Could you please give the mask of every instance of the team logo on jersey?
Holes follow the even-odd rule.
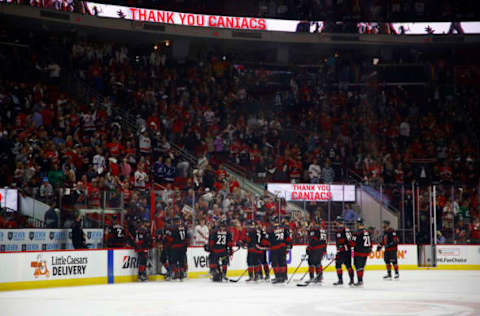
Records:
[[[31,268],[35,269],[33,274],[35,278],[38,278],[43,276],[47,278],[51,277],[50,276],[50,273],[47,265],[47,261],[42,258],[41,254],[39,254],[36,261],[32,261],[30,264]]]

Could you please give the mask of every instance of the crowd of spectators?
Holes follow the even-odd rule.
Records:
[[[433,71],[424,90],[400,85],[388,86],[381,83],[374,67],[367,62],[359,63],[337,54],[328,56],[312,70],[294,68],[280,73],[288,74],[275,82],[278,72],[261,66],[248,66],[212,55],[184,62],[173,60],[158,46],[148,54],[139,54],[131,47],[116,44],[79,41],[70,44],[58,39],[67,49],[43,63],[33,57],[36,52],[7,48],[2,56],[20,68],[16,70],[31,75],[27,81],[7,72],[1,76],[0,103],[7,110],[2,113],[1,128],[2,162],[7,172],[3,184],[20,188],[27,194],[47,202],[52,208],[60,207],[62,214],[59,225],[65,225],[65,219],[73,217],[72,210],[82,208],[125,208],[130,218],[154,218],[156,229],[163,226],[166,218],[181,213],[194,229],[197,222],[212,223],[215,219],[226,217],[233,227],[243,226],[246,219],[267,218],[276,212],[287,213],[286,203],[267,196],[256,196],[240,189],[239,180],[228,175],[222,164],[235,167],[256,181],[331,183],[351,181],[350,169],[364,182],[372,186],[385,185],[385,193],[398,203],[398,187],[416,182],[422,184],[434,182],[445,185],[464,184],[464,194],[451,198],[468,210],[469,223],[479,216],[478,195],[478,118],[474,114],[479,92],[466,86],[454,90],[442,89],[442,85],[450,80],[455,64],[433,58],[427,60]],[[97,92],[86,100],[69,95],[59,81],[66,68],[70,74]],[[309,213],[292,214],[290,226],[301,228],[314,211],[326,219],[325,208],[308,204]],[[448,235],[448,221],[439,229],[446,238],[463,234]],[[178,151],[178,147],[192,155],[193,161]],[[98,225],[99,217],[91,216],[92,225]],[[157,190],[153,197],[148,194],[150,188]],[[441,218],[450,212],[445,205]],[[294,230],[300,237],[304,231]]]

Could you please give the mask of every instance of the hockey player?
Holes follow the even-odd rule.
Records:
[[[261,262],[262,262],[261,257],[262,254],[261,245],[263,237],[262,230],[257,227],[255,227],[252,221],[247,223],[247,231],[242,241],[244,245],[248,248],[247,260],[249,279],[246,280],[247,282],[252,281],[257,281],[262,278],[262,274],[261,269],[262,269]]]
[[[208,245],[206,249],[210,254],[209,258],[210,264],[210,273],[214,282],[220,282],[225,279],[226,280],[227,267],[229,260],[229,256],[233,255],[232,245],[233,247],[232,237],[231,233],[226,229],[226,222],[221,221],[218,229],[214,229],[209,235],[209,240]],[[219,269],[221,264],[221,270]]]
[[[170,280],[171,276],[171,268],[169,262],[171,261],[169,258],[169,246],[166,232],[168,231],[168,227],[157,231],[157,247],[159,251],[159,258],[158,258],[160,265],[164,267],[166,271],[165,278],[166,281]]]
[[[185,260],[184,260],[188,244],[188,240],[187,231],[180,217],[176,216],[174,220],[174,225],[169,228],[166,232],[166,239],[170,253],[171,263],[173,274],[173,279],[183,280],[185,273]]]
[[[337,250],[336,257],[336,266],[338,281],[332,284],[334,285],[343,285],[343,278],[342,265],[346,265],[350,279],[349,285],[354,285],[354,275],[353,270],[351,264],[351,246],[350,242],[352,238],[349,228],[344,227],[344,222],[343,217],[339,216],[336,219],[337,226],[336,235],[336,246]]]
[[[306,252],[308,259],[310,282],[321,282],[323,278],[322,259],[325,254],[326,250],[327,240],[327,234],[326,230],[322,226],[322,219],[316,216],[310,226],[308,236],[308,244]]]
[[[125,240],[126,234],[125,228],[122,224],[121,226],[120,219],[116,217],[118,216],[113,216],[112,220],[112,224],[108,227],[108,247],[113,248],[121,248],[125,247],[126,243],[126,238]]]
[[[270,273],[269,264],[267,260],[267,250],[266,250],[262,248],[260,255],[259,254],[260,260],[260,264],[262,268],[263,265],[263,270],[265,277],[265,281],[269,281],[270,279]],[[264,226],[261,221],[257,221],[257,229],[261,231],[262,237],[262,242],[263,244],[263,240],[267,240],[268,236],[266,224]]]
[[[272,222],[272,226],[268,233],[268,239],[264,241],[264,245],[268,246],[270,249],[270,258],[275,275],[276,279],[272,280],[272,283],[284,283],[287,279],[287,272],[286,255],[291,248],[291,241],[289,229],[287,226],[280,225],[279,217],[274,217]]]
[[[370,232],[365,228],[362,217],[357,219],[358,230],[353,236],[352,244],[354,248],[354,264],[356,271],[358,281],[353,285],[360,288],[363,284],[363,279],[364,269],[367,260],[372,248]]]
[[[390,281],[392,277],[391,272],[391,265],[393,265],[395,272],[395,279],[399,279],[399,271],[398,267],[397,254],[399,239],[394,229],[390,227],[390,222],[386,220],[383,223],[383,228],[384,232],[383,237],[380,243],[377,247],[377,251],[381,251],[381,249],[385,246],[384,260],[386,264],[387,274],[383,279],[390,279]]]
[[[148,256],[148,251],[151,246],[151,236],[149,230],[146,226],[139,218],[137,221],[138,227],[135,233],[135,250],[138,254],[138,277],[140,281],[146,281],[147,279],[146,269]]]

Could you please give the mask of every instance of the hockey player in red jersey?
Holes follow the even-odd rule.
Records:
[[[209,241],[205,248],[210,254],[209,258],[210,264],[210,273],[212,276],[212,280],[216,282],[220,282],[225,279],[226,281],[227,266],[229,261],[229,257],[233,254],[232,246],[233,248],[232,236],[230,232],[226,228],[226,224],[224,221],[220,221],[219,228],[210,232],[209,237]],[[221,270],[219,269],[221,264]]]
[[[247,282],[252,281],[257,281],[262,278],[262,271],[261,273],[262,266],[262,262],[261,258],[262,254],[261,245],[263,237],[261,227],[255,227],[252,221],[247,223],[247,230],[245,235],[242,239],[242,243],[247,247],[248,251],[247,256],[247,260],[249,279],[246,280]]]
[[[272,283],[284,283],[287,279],[287,272],[286,255],[291,248],[291,241],[289,229],[288,227],[280,224],[280,220],[277,216],[272,219],[272,226],[268,232],[268,239],[262,243],[270,248],[270,258],[275,275],[276,279],[272,280]]]
[[[343,278],[342,265],[346,265],[350,279],[349,285],[354,285],[354,275],[353,270],[351,264],[351,246],[350,242],[352,238],[349,228],[344,227],[344,221],[342,216],[338,216],[336,220],[337,224],[336,237],[336,246],[337,250],[336,259],[336,267],[338,279],[339,280],[332,285],[343,285]]]
[[[325,255],[327,242],[327,233],[322,225],[322,221],[320,217],[315,217],[313,222],[311,223],[308,234],[308,244],[306,252],[308,259],[310,282],[321,282],[323,279],[322,258]]]
[[[184,259],[188,244],[188,238],[187,231],[180,217],[176,216],[174,220],[174,225],[170,227],[166,230],[166,238],[168,246],[170,253],[171,263],[173,275],[173,279],[183,280],[185,272],[185,261]]]
[[[384,221],[383,226],[384,232],[383,237],[380,243],[377,247],[377,251],[381,251],[382,248],[385,247],[384,260],[386,264],[387,274],[383,279],[392,279],[391,269],[391,265],[393,265],[395,272],[395,279],[399,279],[399,273],[397,255],[399,239],[394,229],[390,227],[390,221]]]
[[[363,285],[363,279],[364,269],[367,260],[372,248],[370,232],[364,227],[363,219],[359,218],[357,220],[358,229],[353,236],[352,244],[354,248],[354,265],[356,270],[358,282],[353,285],[359,287]]]
[[[143,224],[139,218],[137,221],[138,226],[135,233],[135,250],[138,255],[138,277],[140,281],[146,281],[147,279],[146,269],[147,265],[148,253],[149,248],[151,248],[151,243],[152,239],[149,230],[144,222]]]

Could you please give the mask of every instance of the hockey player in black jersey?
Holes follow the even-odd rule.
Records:
[[[126,243],[126,232],[125,228],[122,224],[121,226],[120,219],[116,217],[118,216],[113,216],[112,220],[112,224],[108,227],[108,247],[113,248],[121,248],[125,247]]]
[[[148,255],[148,251],[151,247],[151,242],[152,240],[150,232],[145,223],[141,222],[141,220],[137,220],[138,227],[135,233],[135,250],[138,255],[138,277],[140,281],[147,281],[147,276],[146,271]]]
[[[322,221],[320,217],[315,217],[313,222],[311,223],[308,234],[308,244],[306,252],[308,259],[310,282],[321,282],[323,278],[322,259],[325,254],[326,250],[327,240],[327,234],[326,230],[322,226]]]
[[[276,279],[272,280],[272,283],[284,283],[287,279],[287,269],[286,256],[288,252],[291,248],[291,241],[289,229],[288,227],[280,224],[278,217],[274,217],[272,221],[272,226],[268,232],[268,239],[262,243],[270,248],[270,258],[275,275]]]
[[[232,247],[233,247],[232,237],[231,233],[227,230],[225,221],[221,221],[218,228],[210,232],[208,245],[204,249],[211,253],[209,257],[210,265],[210,272],[213,281],[217,282],[221,282],[223,279],[227,280],[226,276],[227,270],[227,266],[229,262],[229,258],[233,253]]]
[[[247,223],[247,230],[245,235],[242,239],[243,244],[247,247],[248,251],[247,256],[247,260],[249,279],[246,280],[247,282],[252,281],[257,281],[262,278],[262,271],[261,273],[262,266],[262,262],[261,258],[262,254],[261,245],[263,238],[263,234],[261,228],[253,226],[255,225],[251,221]]]
[[[336,257],[336,267],[338,279],[339,280],[332,285],[343,285],[343,278],[342,265],[346,265],[350,279],[349,285],[354,285],[354,275],[351,263],[351,246],[350,242],[352,238],[349,228],[344,227],[344,221],[342,216],[338,216],[336,220],[337,224],[336,235],[336,246],[337,250]]]
[[[387,274],[383,279],[392,279],[391,269],[391,265],[393,265],[395,272],[395,279],[399,279],[399,272],[397,255],[399,239],[394,229],[390,227],[390,221],[383,221],[383,227],[384,231],[382,240],[381,241],[377,248],[377,251],[381,251],[382,248],[385,247],[384,260],[386,264]]]
[[[172,276],[170,262],[171,261],[169,253],[169,247],[167,231],[169,226],[171,226],[169,222],[167,226],[167,227],[159,230],[158,229],[156,239],[159,257],[159,264],[165,268],[166,272],[165,276],[165,280],[170,280]]]
[[[358,230],[353,234],[352,244],[354,248],[354,265],[356,270],[358,282],[353,285],[359,287],[363,285],[363,280],[364,268],[366,264],[367,260],[372,248],[370,232],[364,227],[363,219],[359,218],[357,220]]]
[[[166,238],[167,242],[170,252],[171,263],[173,274],[173,279],[183,280],[185,272],[185,254],[187,250],[188,242],[188,238],[187,231],[180,217],[176,216],[175,218],[174,225],[168,228],[166,232]]]

